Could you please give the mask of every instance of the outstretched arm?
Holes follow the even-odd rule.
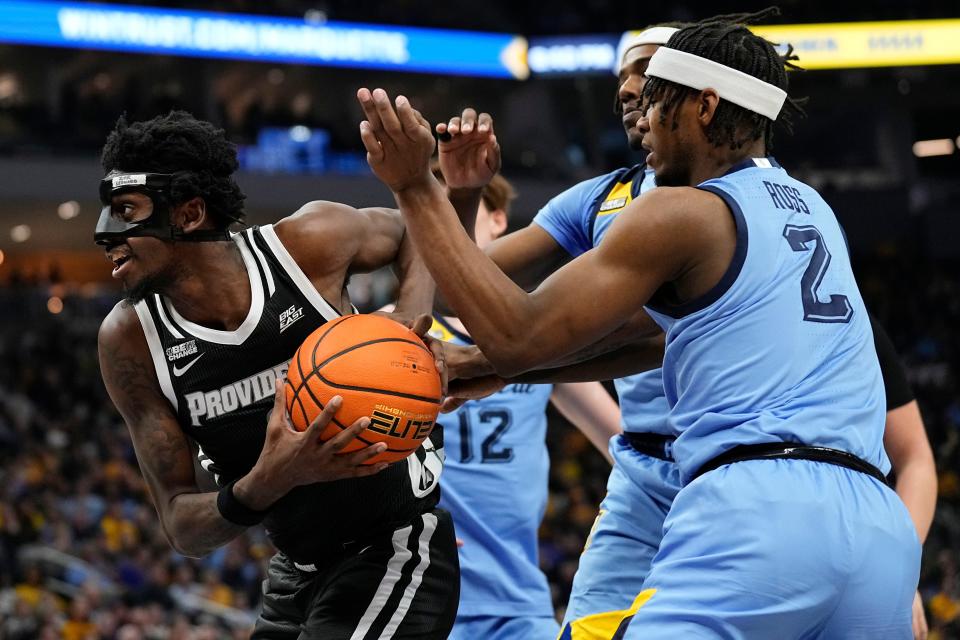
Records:
[[[342,273],[367,272],[392,264],[400,283],[395,313],[410,318],[433,311],[435,285],[406,232],[403,219],[396,210],[380,208],[355,209],[339,203],[316,201],[304,205],[300,211],[276,225],[278,235],[318,288],[342,286]],[[490,116],[482,113],[479,119],[471,108],[464,112],[466,125],[462,131],[460,118],[451,119],[450,124],[438,125],[438,130],[451,140],[441,146],[440,162],[448,185],[447,197],[460,219],[470,222],[468,228],[472,232],[482,189],[499,169],[500,155]],[[366,113],[375,113],[371,92],[362,89],[357,96]]]
[[[531,224],[526,227],[498,238],[488,245],[484,251],[497,266],[501,270],[518,285],[527,291],[533,289],[545,278],[572,258],[550,234],[536,224]]]
[[[542,363],[535,369],[512,378],[509,382],[553,383],[607,380],[631,375],[659,367],[662,363],[665,344],[665,335],[655,324],[651,330],[652,320],[643,312],[637,315],[618,329],[596,342],[552,363]],[[476,345],[462,346],[443,343],[446,366],[451,380],[476,378],[497,373],[494,366]]]
[[[404,228],[403,236],[394,263],[394,267],[399,283],[395,313],[411,318],[432,312],[436,290],[436,286],[426,266],[416,249],[411,238]]]
[[[494,131],[493,118],[487,113],[478,113],[472,108],[465,108],[461,115],[437,124],[439,163],[447,188],[448,198],[455,207],[466,232],[473,239],[477,213],[483,188],[493,179],[500,167],[500,151]],[[484,249],[498,267],[524,289],[530,290],[572,257],[556,238],[540,225],[532,223],[526,227],[496,239]],[[547,205],[554,217],[560,216],[565,221],[579,214],[579,208],[572,198],[558,199]],[[357,92],[369,120],[377,121],[378,117],[370,92],[364,88]]]
[[[521,374],[510,382],[547,383],[578,382],[610,380],[636,374],[654,369],[662,365],[666,334],[660,333],[650,336],[636,336],[625,342],[618,339],[619,330],[606,338],[585,348],[571,354],[558,363]],[[608,349],[608,345],[615,345]]]
[[[382,89],[372,93],[382,127],[376,130],[368,120],[361,124],[361,135],[368,152],[368,160],[377,175],[390,186],[408,222],[408,230],[419,247],[430,248],[424,258],[445,297],[499,373],[513,375],[553,361],[590,344],[618,328],[644,305],[661,285],[695,269],[697,258],[720,246],[722,251],[712,251],[713,260],[683,294],[699,294],[716,283],[732,256],[735,238],[733,221],[719,197],[692,189],[652,190],[634,202],[620,214],[600,247],[579,257],[549,277],[536,291],[528,294],[509,280],[468,238],[440,186],[427,167],[435,144],[428,125],[402,96],[397,99],[399,118]]]
[[[447,188],[447,197],[454,206],[467,234],[474,240],[476,220],[483,190],[500,168],[500,151],[495,135],[491,116],[485,113],[479,114],[472,108],[466,108],[460,116],[451,118],[448,123],[437,123],[436,130],[439,141],[439,163]],[[358,91],[358,98],[364,106],[368,118],[377,118],[371,93],[364,88]]]
[[[649,298],[659,285],[657,278],[669,279],[669,273],[644,274],[616,242],[607,241],[601,249],[590,252],[551,275],[538,289],[529,294],[511,282],[469,239],[460,227],[438,183],[428,183],[399,191],[396,195],[402,211],[420,211],[410,217],[410,232],[418,246],[431,246],[431,254],[426,260],[446,299],[469,330],[475,341],[500,374],[511,375],[553,362],[615,330]],[[590,301],[578,296],[590,290]]]
[[[445,351],[445,365],[451,380],[448,393],[442,408],[443,412],[450,412],[469,400],[486,397],[512,383],[548,383],[552,384],[596,381],[618,378],[659,367],[662,362],[665,335],[661,333],[655,336],[634,341],[613,351],[583,361],[551,368],[537,369],[506,379],[496,375],[494,368],[480,351],[474,347],[467,351],[462,351],[458,348]],[[575,358],[592,350],[592,346],[571,356]]]

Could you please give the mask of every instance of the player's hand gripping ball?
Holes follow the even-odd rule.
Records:
[[[354,314],[342,317],[323,325],[307,337],[290,362],[285,387],[286,406],[295,429],[304,431],[333,396],[340,395],[343,400],[341,408],[320,435],[322,441],[326,441],[362,417],[370,417],[370,425],[342,450],[347,453],[378,442],[387,443],[387,450],[366,461],[366,465],[401,460],[416,450],[433,429],[441,401],[441,380],[431,352],[416,334],[393,320],[375,315]]]

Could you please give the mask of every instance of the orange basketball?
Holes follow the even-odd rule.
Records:
[[[441,382],[432,354],[419,337],[402,325],[383,316],[356,314],[342,317],[323,325],[307,337],[290,362],[285,387],[286,405],[295,428],[304,431],[333,396],[340,395],[343,399],[342,406],[320,436],[324,442],[363,417],[370,417],[371,423],[343,452],[350,452],[378,442],[386,442],[388,449],[369,460],[365,464],[401,460],[417,449],[433,429],[441,401]]]

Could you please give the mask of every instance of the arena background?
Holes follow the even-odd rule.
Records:
[[[367,170],[357,132],[361,114],[352,95],[360,85],[402,92],[434,123],[471,104],[493,113],[504,156],[503,172],[518,188],[510,226],[524,226],[549,198],[577,181],[641,160],[626,149],[619,118],[612,114],[614,46],[623,32],[653,23],[763,8],[764,2],[683,2],[423,3],[400,1],[156,2],[157,12],[134,3],[97,5],[0,1],[0,638],[245,638],[259,599],[259,584],[270,546],[257,528],[203,560],[184,559],[169,548],[161,533],[123,425],[105,394],[96,362],[96,329],[119,295],[102,254],[93,244],[100,145],[120,113],[139,120],[182,107],[225,128],[240,148],[250,224],[272,222],[312,199],[331,199],[357,206],[391,205],[390,194]],[[808,115],[792,136],[778,135],[775,154],[791,172],[820,189],[845,224],[863,294],[892,336],[908,368],[937,460],[940,496],[936,517],[924,554],[921,588],[934,638],[960,638],[960,587],[957,570],[960,541],[960,395],[958,391],[960,304],[960,7],[954,2],[831,2],[790,0],[776,24],[815,23],[805,31],[789,31],[811,71],[790,74],[794,94],[811,96]],[[549,442],[552,458],[550,506],[541,534],[541,558],[561,613],[581,547],[603,493],[608,468],[583,437],[552,415]],[[182,9],[225,12],[205,19],[224,28],[263,20],[315,29],[310,38],[339,38],[337,46],[271,49],[244,44],[240,31],[192,42],[141,27],[157,16],[203,19]],[[365,311],[391,299],[392,278],[378,273],[351,283],[355,303]],[[459,31],[452,33],[409,31],[408,26]],[[912,20],[894,25],[831,24]]]

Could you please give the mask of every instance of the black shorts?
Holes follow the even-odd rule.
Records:
[[[445,510],[436,509],[416,517],[411,523],[346,554],[318,570],[294,563],[280,552],[271,559],[263,589],[262,610],[251,637],[257,639],[298,640],[333,640],[446,639],[453,625],[459,601],[459,563],[452,518]]]

